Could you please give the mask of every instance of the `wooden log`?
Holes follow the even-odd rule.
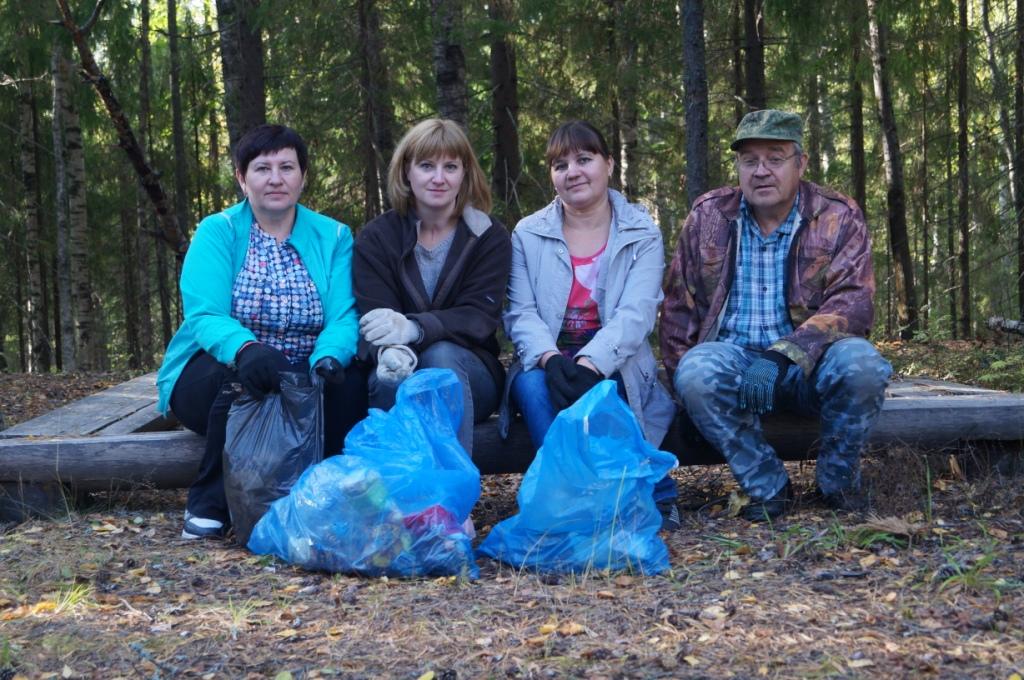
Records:
[[[160,488],[181,488],[191,483],[202,455],[203,438],[189,432],[173,431],[119,435],[101,435],[89,437],[38,437],[0,440],[0,480],[69,484],[80,490],[103,490],[135,484],[145,484]],[[959,395],[908,396],[913,393],[909,386],[886,401],[870,440],[873,446],[900,444],[930,449],[951,447],[964,440],[1024,441],[1024,396],[992,391]],[[509,440],[504,442],[498,436],[496,418],[476,427],[473,458],[483,474],[523,472],[533,459],[534,451],[523,423],[515,423]],[[764,419],[765,435],[784,460],[814,459],[817,450],[818,428],[814,420],[779,413]],[[677,419],[661,447],[677,455],[683,465],[722,464],[721,456],[704,441],[684,416]]]
[[[1020,320],[1007,319],[999,316],[992,316],[987,319],[986,326],[990,329],[1003,332],[1019,334],[1024,336],[1024,323]]]

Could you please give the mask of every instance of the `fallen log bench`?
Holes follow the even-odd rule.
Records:
[[[13,497],[63,484],[79,491],[101,491],[140,485],[156,488],[184,488],[192,482],[203,451],[203,437],[175,428],[175,420],[161,417],[156,411],[155,374],[149,374],[100,392],[0,432],[0,485]],[[887,399],[870,441],[873,447],[904,445],[930,449],[952,448],[965,441],[1024,442],[1024,395],[920,378],[895,379],[887,388]],[[500,440],[495,417],[475,428],[474,459],[483,474],[516,473],[525,471],[535,454],[523,422],[514,423],[509,440]],[[774,414],[763,419],[767,437],[784,460],[808,460],[816,457],[817,421],[786,414]],[[661,448],[677,455],[682,465],[723,464],[722,457],[705,442],[684,415],[676,419]]]

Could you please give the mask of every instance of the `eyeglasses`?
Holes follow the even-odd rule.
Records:
[[[749,157],[739,158],[738,163],[739,167],[746,171],[754,171],[763,163],[766,168],[770,170],[776,170],[782,167],[789,160],[799,155],[796,151],[792,154],[787,156],[771,156],[767,158]]]

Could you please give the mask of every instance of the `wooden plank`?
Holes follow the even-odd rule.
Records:
[[[912,390],[916,393],[921,393],[927,391],[937,395],[971,395],[975,394],[990,395],[1008,394],[1004,391],[967,385],[934,379],[914,377],[890,384],[887,389],[887,394],[897,395],[903,393],[908,389]]]
[[[123,433],[128,425],[133,431],[151,426],[155,423],[165,421],[155,409],[157,399],[156,384],[156,373],[150,373],[120,384],[49,412],[39,417],[0,431],[0,438],[31,436],[86,435],[101,432],[112,427],[111,433]],[[118,422],[130,419],[124,426],[115,427]]]
[[[167,431],[177,429],[180,425],[179,421],[170,413],[168,417],[164,417],[155,410],[155,402],[151,406],[141,409],[130,415],[114,422],[100,430],[95,434],[110,435],[116,435],[147,432]]]
[[[102,490],[141,482],[161,488],[180,488],[191,482],[203,453],[203,438],[189,432],[177,431],[126,435],[60,438],[32,438],[0,440],[0,481],[19,480],[27,482],[65,482],[81,490]],[[901,444],[925,448],[946,448],[962,440],[1024,441],[1024,395],[998,393],[994,395],[906,397],[887,400],[870,440],[873,446]],[[483,474],[523,472],[535,455],[524,425],[517,421],[507,443],[499,439],[495,417],[475,428],[475,461]],[[785,460],[814,459],[819,432],[815,420],[780,413],[763,419],[767,438]],[[683,417],[677,419],[661,448],[676,454],[684,465],[714,464],[723,462],[719,454],[708,446]]]

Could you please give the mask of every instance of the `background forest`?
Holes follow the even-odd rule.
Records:
[[[264,120],[292,125],[310,142],[311,172],[303,202],[356,228],[388,205],[381,189],[391,151],[405,129],[424,117],[440,114],[464,122],[494,184],[497,214],[511,225],[553,197],[542,155],[547,135],[562,120],[585,117],[604,129],[618,159],[614,185],[648,206],[672,245],[693,198],[734,178],[728,142],[741,115],[768,106],[802,113],[810,176],[859,200],[872,228],[878,285],[876,337],[971,338],[989,315],[1024,318],[1024,0],[621,0],[453,2],[449,0],[115,0],[96,7],[93,0],[0,1],[0,350],[10,370],[35,371],[154,367],[180,318],[176,280],[183,246],[198,220],[236,200],[229,148],[245,129]]]

